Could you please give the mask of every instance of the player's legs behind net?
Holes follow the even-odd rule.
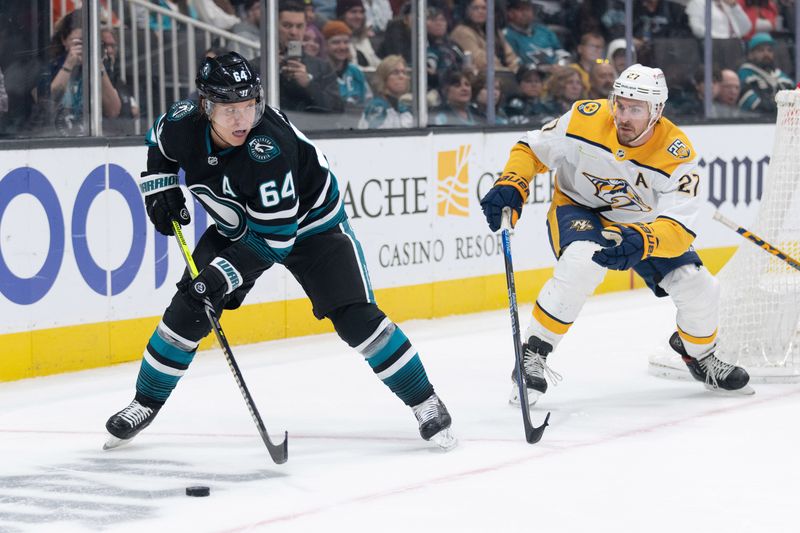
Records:
[[[669,343],[682,357],[693,377],[712,391],[741,394],[753,394],[753,389],[748,386],[749,375],[743,368],[727,363],[716,357],[719,288],[717,281],[707,270],[694,252],[687,252],[683,257],[671,259],[648,259],[634,268],[645,280],[657,296],[671,296],[677,308],[676,319],[678,330]],[[556,384],[562,377],[548,366],[548,358],[576,319],[586,299],[603,279],[605,269],[586,259],[600,247],[598,243],[579,241],[570,244],[563,252],[554,270],[554,275],[543,287],[534,306],[533,316],[526,332],[523,364],[530,405],[534,405],[547,390],[548,382]],[[515,380],[510,399],[511,403],[520,403]],[[517,377],[512,371],[512,381]]]
[[[748,385],[749,375],[744,369],[719,359],[716,355],[719,300],[719,282],[708,271],[705,267],[694,264],[687,264],[671,270],[659,284],[671,297],[677,308],[677,331],[673,333],[669,341],[670,347],[681,356],[694,379],[703,383],[708,390],[741,394],[753,394],[754,390]]]

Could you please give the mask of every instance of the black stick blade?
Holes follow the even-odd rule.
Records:
[[[548,412],[544,421],[542,425],[538,427],[534,427],[531,425],[526,425],[525,429],[526,435],[526,441],[531,444],[536,443],[540,441],[546,428],[549,424],[548,423],[550,416],[550,412]]]
[[[267,447],[269,454],[275,464],[284,464],[288,459],[288,431],[285,431],[283,443],[278,444],[274,444],[266,433],[261,434]]]

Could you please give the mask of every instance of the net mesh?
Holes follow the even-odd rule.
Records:
[[[721,358],[745,367],[753,376],[775,381],[800,381],[800,272],[749,241],[742,240],[737,251],[718,275],[721,286],[719,344],[718,352]],[[756,221],[747,229],[794,259],[800,259],[800,90],[780,91],[776,98],[778,111],[773,150]]]

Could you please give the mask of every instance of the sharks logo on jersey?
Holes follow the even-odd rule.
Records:
[[[168,120],[173,121],[178,121],[192,113],[196,109],[196,105],[193,101],[189,100],[181,100],[183,101],[176,102],[171,108],[168,115]]]
[[[248,153],[253,160],[260,162],[266,162],[272,160],[280,154],[280,149],[271,137],[260,135],[252,138],[248,143]]]
[[[621,178],[604,178],[592,175],[584,171],[583,174],[595,187],[595,196],[608,204],[614,209],[630,211],[648,212],[653,211],[651,207],[647,205],[644,201],[627,181]]]

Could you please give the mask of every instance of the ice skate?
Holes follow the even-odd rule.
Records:
[[[552,345],[532,335],[522,347],[523,357],[523,366],[529,406],[535,405],[539,398],[547,391],[548,385],[546,375],[554,384],[563,379],[561,375],[551,369],[547,364],[547,358],[553,349]],[[509,402],[513,405],[520,405],[519,391],[516,378],[517,373],[516,368],[511,373],[512,387]]]
[[[695,358],[688,355],[677,332],[674,332],[669,341],[670,345],[682,358],[694,379],[703,383],[707,389],[716,392],[727,392],[748,395],[756,393],[748,384],[750,375],[742,368],[719,359],[712,353],[700,359]]]
[[[103,447],[104,451],[120,447],[129,443],[136,435],[150,424],[157,414],[159,409],[145,406],[134,399],[127,407],[110,417],[106,424],[106,428],[110,435]]]
[[[436,394],[434,393],[421,403],[412,407],[414,414],[418,421],[420,434],[424,440],[431,441],[444,450],[447,451],[453,448],[457,445],[457,440],[452,433],[450,428],[451,424],[451,417],[446,407]]]

